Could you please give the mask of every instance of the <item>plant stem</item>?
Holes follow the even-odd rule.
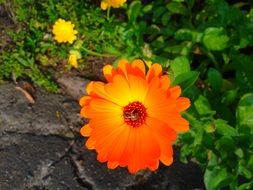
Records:
[[[213,63],[215,68],[219,70],[219,68],[220,70],[219,65],[213,54],[211,52],[207,52],[207,54],[212,61]]]
[[[80,48],[85,51],[87,53],[91,55],[97,56],[100,57],[113,57],[116,55],[103,54],[95,52],[84,47]]]
[[[111,7],[108,7],[107,12],[107,20],[111,19],[110,18],[110,11]]]

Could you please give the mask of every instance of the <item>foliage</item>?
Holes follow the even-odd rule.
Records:
[[[98,54],[104,52],[105,47],[112,47],[113,43],[115,48],[119,48],[118,31],[115,29],[117,26],[115,21],[112,25],[112,19],[108,20],[101,10],[89,1],[68,1],[62,2],[54,0],[39,1],[33,0],[12,0],[11,2],[7,1],[1,3],[12,13],[12,22],[16,24],[14,30],[10,29],[6,30],[13,43],[0,54],[0,79],[9,78],[13,75],[18,78],[21,77],[28,77],[37,84],[52,92],[56,92],[57,88],[51,77],[45,75],[53,75],[56,69],[63,66],[64,71],[72,67],[66,63],[70,53],[77,50],[85,57],[89,55],[95,51],[94,55],[105,56]],[[53,40],[52,29],[53,23],[59,18],[63,18],[74,23],[79,34],[78,38],[73,45],[63,44],[59,44]],[[33,64],[28,64],[24,66],[21,62],[13,61],[12,54],[16,54],[26,62],[30,62],[31,59]],[[80,70],[82,69],[82,65],[80,65]]]
[[[56,87],[48,77],[42,73],[42,68],[47,68],[46,72],[52,71],[62,62],[67,59],[70,51],[77,51],[81,53],[83,59],[90,55],[101,56],[113,56],[119,59],[123,57],[130,59],[139,58],[149,61],[162,63],[165,71],[170,75],[173,85],[179,84],[183,90],[183,95],[190,97],[192,101],[192,107],[183,115],[191,123],[191,129],[189,133],[181,135],[177,144],[181,146],[181,160],[185,162],[192,160],[198,163],[204,171],[204,180],[207,190],[213,190],[225,188],[244,190],[244,189],[253,189],[253,76],[253,57],[252,53],[253,47],[253,4],[247,1],[205,0],[164,0],[148,1],[132,0],[118,10],[114,9],[105,12],[99,9],[100,1],[96,4],[92,0],[73,1],[75,0],[65,1],[47,0],[43,1],[27,0],[12,0],[13,19],[19,26],[18,32],[8,32],[15,44],[13,48],[4,51],[0,57],[0,78],[8,78],[13,74],[17,77],[27,76],[38,84],[54,91]],[[54,43],[51,33],[51,27],[59,17],[74,23],[78,32],[78,40],[72,45]],[[82,61],[80,60],[79,70],[82,71]],[[69,69],[67,64],[64,69]]]
[[[213,190],[225,188],[236,189],[253,189],[253,124],[252,120],[253,106],[252,95],[253,85],[253,63],[252,48],[253,42],[251,31],[253,31],[252,4],[241,2],[232,4],[224,0],[209,0],[205,1],[191,0],[179,0],[165,1],[157,0],[143,5],[140,1],[133,1],[129,6],[127,11],[129,20],[125,28],[128,35],[124,40],[129,46],[128,51],[130,56],[136,51],[136,56],[140,56],[144,59],[150,59],[154,62],[160,62],[168,70],[174,85],[179,84],[183,89],[183,94],[192,98],[192,107],[183,115],[192,125],[190,132],[182,135],[177,143],[181,146],[181,160],[186,162],[190,159],[198,163],[204,171],[204,182],[208,190]],[[137,48],[133,50],[131,42]]]

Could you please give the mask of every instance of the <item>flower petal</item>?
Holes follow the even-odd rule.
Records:
[[[172,112],[175,110],[176,104],[175,100],[172,99],[167,97],[166,93],[167,92],[160,88],[157,88],[157,81],[156,84],[152,86],[150,85],[145,99],[144,104],[147,109],[148,115],[150,115],[152,117],[153,112],[155,115],[164,114],[168,112]],[[155,79],[153,79],[150,84],[152,84],[154,80]],[[159,98],[157,98],[157,96],[159,93]]]
[[[134,148],[133,152],[134,154],[130,160],[129,161],[128,168],[130,173],[135,173],[139,170],[148,167],[149,163],[151,163],[151,161],[156,160],[160,157],[160,149],[155,137],[150,129],[150,127],[144,124],[144,125],[138,128],[134,131],[136,139],[135,140]]]
[[[175,99],[179,97],[181,93],[181,88],[179,86],[175,86],[171,88],[168,90],[168,92],[170,97]]]
[[[130,128],[128,139],[127,144],[123,153],[121,156],[120,160],[119,161],[119,165],[123,167],[128,165],[130,159],[131,159],[134,154],[134,149],[136,141],[136,134],[135,130],[138,130],[135,128],[131,128],[130,126],[129,130]]]
[[[162,74],[162,68],[160,64],[153,64],[149,70],[146,77],[147,81],[149,82],[155,77],[161,76]]]
[[[90,135],[92,131],[92,128],[88,125],[90,124],[87,124],[83,126],[80,130],[80,134],[85,137],[91,136]]]
[[[159,158],[164,164],[168,166],[169,165],[173,162],[173,150],[171,145],[172,141],[174,141],[176,137],[175,131],[171,130],[167,127],[169,130],[165,131],[166,128],[163,128],[163,132],[162,130],[160,130],[158,131],[157,127],[152,127],[154,136],[155,134],[156,139],[159,144],[161,151],[160,158]],[[158,122],[156,121],[149,120],[149,125],[154,125],[152,122]],[[159,126],[159,122],[155,125],[157,126]]]
[[[128,75],[128,71],[130,67],[128,61],[124,59],[123,59],[119,61],[118,64],[118,73],[126,77],[126,79]]]
[[[96,140],[92,137],[89,137],[87,141],[86,142],[86,147],[91,150],[94,149],[95,149]]]
[[[90,118],[89,114],[90,115],[89,113],[90,109],[89,110],[88,106],[85,106],[81,109],[80,114],[81,116],[85,118]]]
[[[173,162],[173,150],[171,146],[172,145],[168,145],[168,148],[166,148],[163,146],[165,148],[162,148],[162,153],[160,157],[161,162],[165,165],[168,166],[170,166]]]
[[[165,137],[168,141],[169,142],[175,141],[177,136],[176,131],[171,128],[168,124],[157,119],[149,117],[147,117],[146,122],[147,125],[151,128],[153,132],[151,133],[154,133],[158,136]]]
[[[139,77],[137,77],[133,75],[129,75],[128,78],[130,88],[131,92],[132,100],[143,102],[144,102],[144,100],[146,96],[148,89],[148,88],[147,84],[145,80]]]
[[[138,59],[134,60],[131,64],[132,70],[131,74],[135,74],[135,75],[140,77],[145,78],[146,71],[144,62],[140,59]]]
[[[102,10],[106,10],[108,8],[108,4],[104,1],[101,1],[101,2],[100,6]]]
[[[127,146],[130,130],[130,127],[125,124],[124,123],[124,128],[119,136],[120,141],[119,139],[117,142],[108,154],[108,160],[113,161],[119,161],[124,151],[126,146]]]
[[[109,83],[105,86],[105,90],[108,95],[109,95],[112,100],[112,101],[121,106],[125,106],[133,100],[131,95],[129,86],[127,80],[121,75],[116,75],[113,80],[113,83]]]
[[[162,76],[160,80],[161,80],[161,88],[165,90],[167,90],[170,86],[170,80],[167,75],[163,75],[165,76]]]
[[[112,162],[108,161],[107,166],[109,169],[114,169],[119,165],[118,162]]]
[[[96,134],[96,149],[98,153],[103,155],[106,156],[107,160],[110,161],[118,161],[116,160],[111,160],[107,157],[109,157],[109,153],[114,149],[115,145],[116,144],[117,144],[122,135],[122,131],[123,132],[125,127],[121,125],[122,126],[117,126],[117,127],[105,130],[103,129],[103,133],[101,133],[101,128],[99,134]],[[97,132],[99,131],[97,130],[96,132],[94,129],[94,133]],[[97,137],[100,136],[100,138]]]
[[[113,65],[105,65],[103,68],[103,73],[105,77],[108,82],[112,82],[113,81],[113,77],[117,74],[117,71],[111,66]]]
[[[103,162],[102,163],[107,161],[107,153],[98,153],[97,155],[97,159],[99,162]]]
[[[183,118],[179,115],[175,116],[176,115],[171,115],[167,117],[167,122],[171,127],[172,128],[176,131],[179,132],[185,132],[189,130],[189,122]]]
[[[176,106],[178,111],[180,112],[184,111],[188,108],[190,107],[190,100],[187,98],[183,97],[179,97],[176,101],[177,106]]]
[[[91,99],[91,97],[89,96],[83,96],[79,101],[79,103],[81,107],[86,106],[88,105]]]
[[[95,112],[99,113],[100,112],[104,112],[104,114],[106,114],[110,113],[111,115],[111,117],[119,116],[123,114],[122,109],[120,106],[114,103],[103,99],[93,98],[90,102],[90,107]]]
[[[89,83],[86,90],[89,95],[95,98],[101,98],[110,101],[114,103],[118,103],[119,102],[117,98],[118,97],[111,96],[115,94],[112,93],[110,91],[111,89],[112,88],[112,90],[116,90],[113,88],[117,88],[117,89],[121,86],[117,83],[119,82],[111,83],[109,83],[105,85],[105,83],[101,82],[93,82]],[[125,81],[126,86],[128,86],[127,82]],[[106,89],[106,88],[110,88],[109,89],[107,92]],[[121,99],[123,99],[125,98],[121,96]],[[108,86],[112,86],[112,87],[108,87]],[[108,93],[108,91],[110,92],[111,93]],[[121,76],[119,75],[118,75],[116,76]],[[124,90],[127,91],[127,90],[128,89]],[[129,91],[127,92],[131,93]],[[124,79],[122,76],[121,77]],[[127,88],[129,89],[129,87]]]
[[[148,168],[152,171],[154,171],[158,169],[159,165],[159,160],[154,160],[153,162],[149,163]]]

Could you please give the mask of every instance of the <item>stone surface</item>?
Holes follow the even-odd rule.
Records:
[[[82,146],[82,140],[78,140],[73,146],[73,153],[72,158],[74,161],[78,171],[78,175],[81,179],[88,180],[94,189],[99,190],[109,190],[113,189],[122,190],[200,190],[204,189],[203,179],[202,178],[203,174],[197,165],[193,163],[184,164],[178,161],[179,154],[177,149],[176,151],[175,157],[175,162],[169,167],[160,164],[159,169],[155,172],[146,171],[142,171],[134,175],[129,174],[126,168],[117,168],[114,170],[110,170],[106,168],[106,163],[99,163],[96,159],[96,152],[88,150]]]
[[[26,190],[41,189],[78,190],[83,190],[87,189],[78,182],[76,175],[69,158],[67,157],[69,150],[69,141],[63,139],[59,137],[51,136],[38,136],[30,134],[25,134],[5,133],[0,136],[0,145],[1,143],[0,152],[0,190]]]
[[[107,164],[98,162],[96,158],[96,154],[95,151],[91,151],[86,149],[83,145],[84,143],[84,139],[78,139],[76,143],[73,146],[73,150],[74,154],[72,155],[72,159],[74,162],[76,166],[76,168],[78,172],[78,176],[85,181],[87,181],[91,184],[92,184],[93,189],[100,190],[110,190],[114,189],[117,190],[121,190],[125,189],[130,186],[135,185],[138,183],[136,179],[136,175],[130,175],[126,169],[124,168],[118,168],[114,170],[111,170],[107,169],[106,165]]]
[[[85,59],[83,63],[82,64],[82,68],[80,68],[81,72],[80,71],[80,76],[93,80],[98,80],[102,81],[105,80],[102,70],[103,66],[107,64],[111,64],[115,61],[115,57],[105,57],[101,58],[95,57],[90,57],[86,59]]]
[[[2,131],[13,132],[27,133],[31,133],[41,135],[59,135],[67,137],[74,137],[73,132],[71,129],[71,126],[68,121],[71,117],[77,117],[80,121],[79,112],[79,107],[77,103],[68,97],[62,95],[54,94],[49,94],[42,90],[37,90],[36,95],[35,104],[31,104],[23,93],[15,88],[15,85],[11,84],[4,84],[0,86],[0,127]],[[71,106],[67,105],[71,104]]]
[[[87,93],[86,92],[85,88],[89,82],[89,80],[78,77],[65,76],[61,76],[56,79],[57,81],[66,93],[73,97],[74,99],[78,100],[83,96]]]
[[[130,175],[126,168],[118,168],[114,170],[107,169],[105,163],[99,163],[96,159],[96,155],[95,151],[89,151],[84,146],[86,139],[79,136],[79,128],[86,122],[79,117],[79,106],[77,102],[74,98],[67,95],[53,94],[49,94],[40,89],[36,89],[35,105],[30,103],[24,93],[16,89],[14,84],[6,83],[0,86],[0,190],[7,190],[73,190],[158,190],[198,190],[203,189],[203,176],[198,166],[192,163],[184,164],[178,162],[178,157],[176,154],[175,163],[170,167],[161,166],[156,172],[143,171],[134,175]]]

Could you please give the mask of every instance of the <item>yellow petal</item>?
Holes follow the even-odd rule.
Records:
[[[104,1],[102,1],[100,5],[100,6],[102,10],[106,10],[108,8],[108,4]]]
[[[77,56],[75,54],[71,54],[69,57],[68,62],[70,65],[76,68],[78,68]]]

